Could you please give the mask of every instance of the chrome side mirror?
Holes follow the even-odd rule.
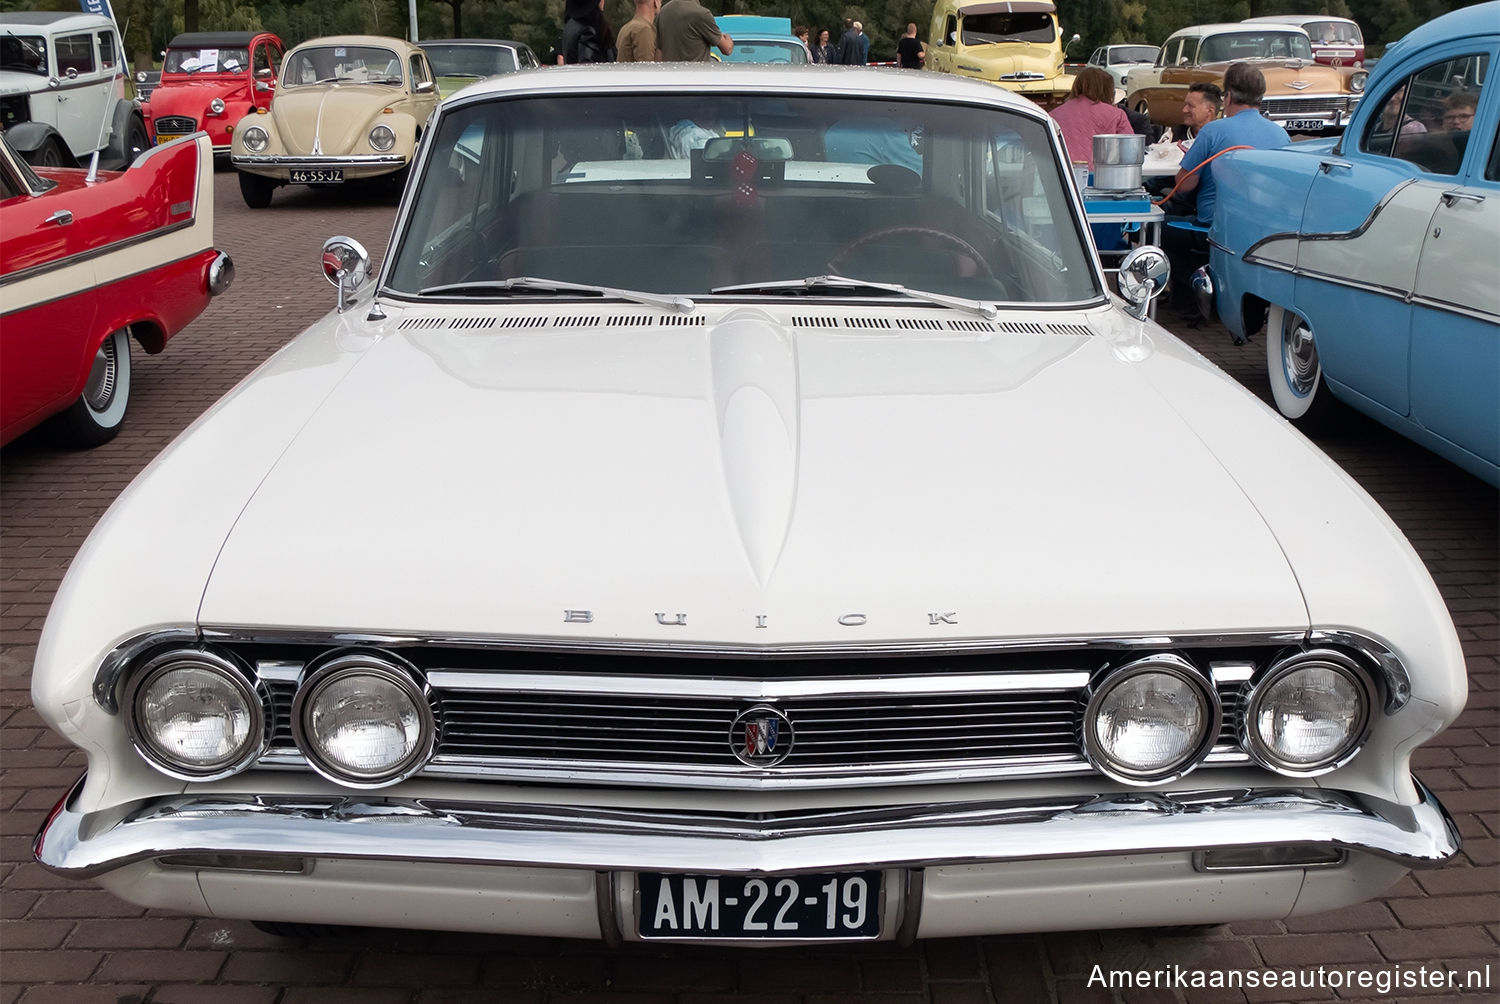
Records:
[[[338,288],[337,312],[343,312],[348,308],[350,297],[363,286],[369,275],[370,257],[365,248],[355,239],[345,236],[335,236],[325,241],[322,247],[322,267],[326,278]]]
[[[435,89],[435,83],[432,81],[422,81],[417,83],[414,89],[415,93],[421,94],[432,93]]]
[[[1129,252],[1120,263],[1117,279],[1120,294],[1128,302],[1130,315],[1138,319],[1144,318],[1151,300],[1165,289],[1170,273],[1170,265],[1166,254],[1159,248],[1148,245]]]

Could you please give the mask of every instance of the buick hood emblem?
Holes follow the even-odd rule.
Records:
[[[793,729],[790,719],[776,708],[760,705],[743,712],[736,717],[730,731],[731,749],[740,761],[750,766],[767,767],[781,763],[791,751],[793,739]]]

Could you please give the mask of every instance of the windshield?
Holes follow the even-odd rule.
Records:
[[[805,64],[809,62],[807,52],[801,44],[794,40],[760,40],[735,38],[734,49],[729,55],[720,57],[724,62],[751,63]]]
[[[167,51],[163,66],[163,73],[188,73],[195,74],[244,72],[248,64],[248,49],[242,48],[201,47],[195,48],[171,49]]]
[[[516,71],[518,67],[515,51],[507,47],[467,45],[436,45],[424,44],[423,48],[436,76],[477,76],[482,77]]]
[[[1303,25],[1314,45],[1361,45],[1363,40],[1357,24],[1345,21],[1315,21]]]
[[[1114,65],[1132,63],[1154,63],[1160,50],[1157,46],[1144,45],[1142,46],[1125,46],[1112,48],[1109,52],[1109,64]]]
[[[366,46],[316,46],[298,49],[288,55],[284,65],[282,85],[293,86],[324,83],[364,83],[400,86],[403,82],[401,58],[391,49]]]
[[[49,71],[45,41],[41,36],[17,35],[8,32],[0,37],[0,70],[33,73],[43,76],[48,75]]]
[[[430,135],[430,151],[396,240],[386,286],[403,293],[521,278],[572,282],[654,293],[699,296],[722,287],[838,275],[977,300],[1034,303],[1078,303],[1102,296],[1045,123],[1029,116],[994,108],[891,100],[639,92],[628,94],[495,99],[448,109]]]
[[[967,14],[962,19],[963,45],[978,45],[1009,41],[1021,41],[1044,44],[1052,43],[1056,38],[1053,19],[1050,14],[1041,12],[997,12],[999,13]]]
[[[1307,35],[1293,31],[1256,31],[1212,36],[1203,42],[1199,59],[1200,63],[1227,62],[1254,59],[1299,59],[1312,61],[1313,55]]]

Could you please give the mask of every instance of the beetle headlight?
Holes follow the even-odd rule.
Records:
[[[127,697],[127,727],[138,751],[164,773],[182,779],[207,780],[224,777],[243,769],[261,754],[265,743],[265,706],[251,679],[232,662],[213,653],[196,650],[178,650],[156,657],[133,677]]]
[[[378,151],[383,152],[389,151],[395,144],[396,138],[394,131],[388,125],[380,124],[372,128],[369,134],[369,141],[372,147]]]
[[[244,130],[243,137],[244,148],[251,153],[260,153],[268,147],[268,135],[265,130],[260,127],[252,125]]]
[[[217,116],[223,115],[226,107],[224,101],[220,98],[216,97],[211,100],[209,107],[210,114]]]
[[[1247,702],[1243,727],[1244,746],[1261,765],[1284,774],[1303,777],[1330,771],[1345,762],[1356,752],[1365,735],[1370,717],[1371,691],[1367,676],[1347,657],[1332,651],[1312,651],[1291,657],[1275,665],[1253,689]]]
[[[1210,749],[1218,730],[1222,715],[1215,695],[1202,675],[1191,664],[1174,655],[1157,655],[1125,665],[1106,676],[1091,692],[1084,715],[1083,740],[1085,755],[1097,770],[1127,784],[1151,784],[1170,780],[1187,772]]]
[[[341,656],[321,666],[299,689],[293,703],[293,725],[296,741],[315,770],[332,781],[356,787],[378,787],[398,782],[422,767],[433,746],[435,729],[430,706],[410,672],[387,656],[359,653]]]

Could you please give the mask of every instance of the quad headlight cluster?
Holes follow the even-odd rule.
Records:
[[[413,668],[384,653],[347,652],[310,665],[291,705],[291,733],[309,765],[324,777],[349,787],[374,788],[396,783],[418,771],[431,756],[437,726],[424,685]],[[223,778],[252,766],[268,750],[271,728],[270,699],[251,674],[230,658],[210,651],[195,648],[170,651],[153,658],[131,677],[126,689],[127,727],[137,751],[157,768],[172,777],[199,781]]]
[[[1216,743],[1224,720],[1218,693],[1207,676],[1191,663],[1175,654],[1159,654],[1129,662],[1107,672],[1089,688],[1082,726],[1082,745],[1086,759],[1097,771],[1129,785],[1152,785],[1174,780],[1200,764]],[[1294,654],[1274,663],[1247,688],[1240,728],[1241,745],[1256,763],[1278,773],[1302,778],[1338,768],[1355,754],[1368,733],[1375,691],[1369,677],[1353,660],[1335,651],[1316,650]]]

